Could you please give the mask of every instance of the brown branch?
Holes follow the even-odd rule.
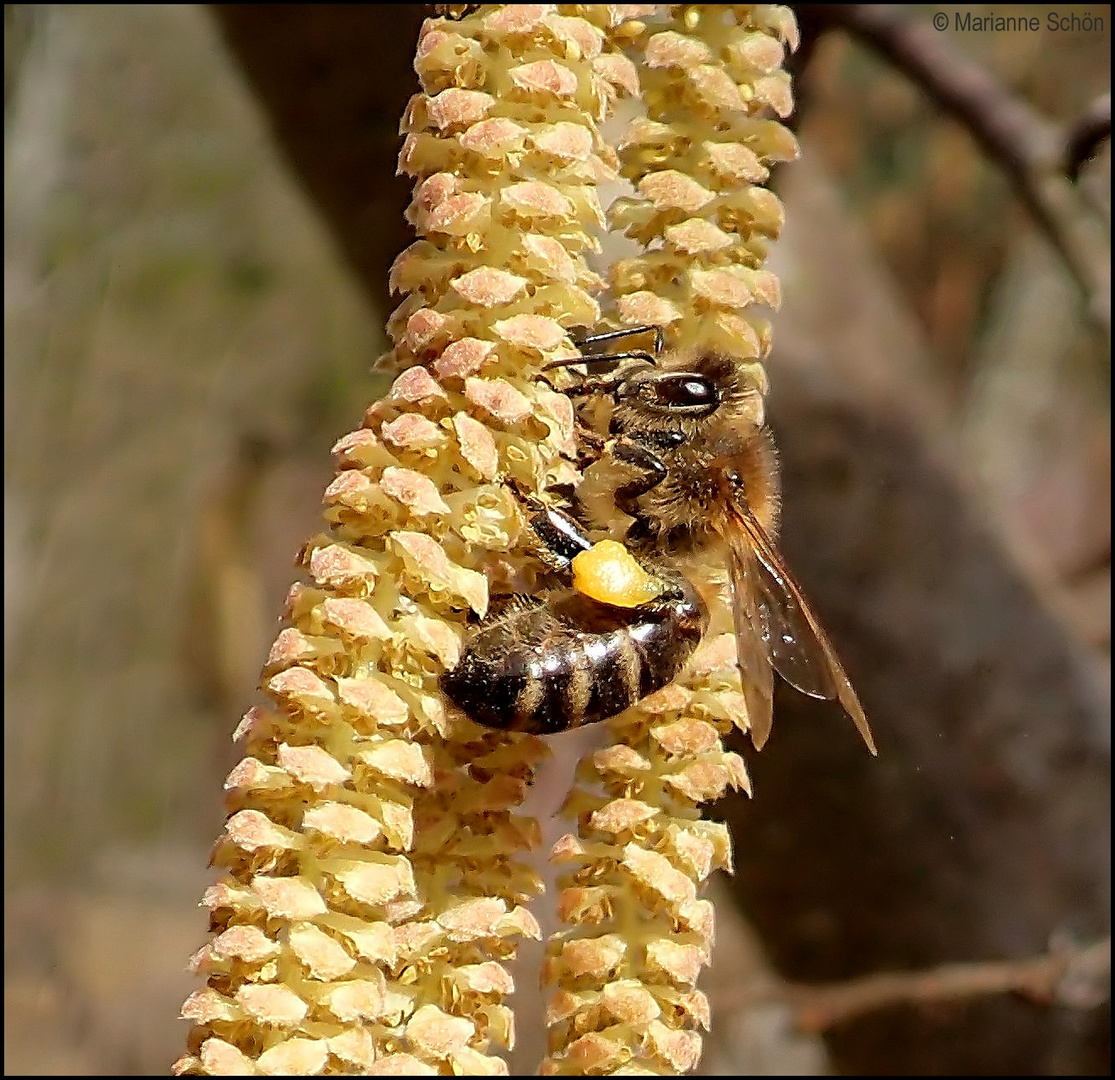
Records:
[[[1053,1002],[1079,1009],[1094,1008],[1107,999],[1111,963],[1111,937],[1088,946],[1055,948],[1047,954],[1019,960],[946,965],[920,972],[878,974],[826,986],[813,986],[776,982],[759,982],[719,1000],[720,1009],[739,1009],[761,1003],[779,1002],[788,1004],[795,1011],[797,1027],[804,1032],[819,1033],[857,1016],[893,1005],[913,1005],[1014,992],[1040,1002]]]
[[[1076,180],[1083,165],[1097,153],[1102,143],[1111,139],[1111,99],[1108,91],[1096,98],[1067,130],[1063,160],[1064,171],[1071,179]]]
[[[1001,167],[1025,206],[1058,252],[1086,299],[1090,319],[1110,339],[1110,247],[1106,228],[1096,220],[1071,182],[1075,124],[1062,130],[1006,90],[986,70],[954,51],[943,34],[889,5],[804,5],[804,13],[818,30],[841,28],[877,52],[924,91],[934,102],[966,128],[987,156]],[[1102,131],[1075,153],[1088,155],[1102,138]]]

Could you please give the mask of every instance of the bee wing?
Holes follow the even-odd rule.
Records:
[[[773,673],[768,649],[769,627],[757,584],[757,560],[748,545],[731,542],[729,546],[729,565],[732,596],[732,610],[738,663],[748,715],[749,730],[754,747],[761,750],[771,732],[773,703]]]
[[[877,752],[862,706],[832,646],[794,578],[784,564],[773,543],[755,517],[745,506],[733,507],[733,517],[742,532],[730,539],[733,564],[746,558],[737,548],[746,546],[751,559],[751,584],[754,589],[759,623],[763,629],[762,644],[766,649],[770,664],[788,683],[809,696],[839,701],[873,754]],[[739,619],[737,615],[737,649],[739,637]]]

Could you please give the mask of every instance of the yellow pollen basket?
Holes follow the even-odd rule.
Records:
[[[644,569],[620,542],[604,539],[572,559],[573,583],[575,590],[592,599],[620,607],[634,608],[658,598],[664,591],[663,583]]]

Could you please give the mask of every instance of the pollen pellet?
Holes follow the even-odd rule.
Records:
[[[621,543],[610,540],[595,543],[592,548],[575,556],[572,562],[574,588],[587,597],[616,606],[633,608],[649,602],[662,595],[664,588],[663,583],[644,569]]]

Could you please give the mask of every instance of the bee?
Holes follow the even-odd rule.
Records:
[[[773,672],[808,696],[839,701],[874,754],[876,748],[863,710],[827,636],[775,545],[780,503],[776,449],[764,418],[761,392],[745,381],[733,360],[714,352],[664,353],[661,327],[643,326],[588,336],[577,342],[582,357],[553,363],[548,370],[583,365],[587,374],[563,391],[581,402],[579,428],[587,470],[582,484],[572,496],[569,513],[536,505],[528,521],[544,562],[566,582],[542,598],[515,598],[486,619],[467,642],[459,664],[441,680],[446,694],[479,722],[499,728],[547,733],[609,718],[673,681],[710,625],[708,609],[684,569],[722,565],[729,584],[737,655],[753,743],[761,749],[772,728]],[[662,585],[659,596],[634,606],[608,604],[580,593],[567,582],[574,558],[593,546],[589,535],[617,532],[626,550]],[[614,341],[653,333],[653,350],[605,351]],[[617,525],[617,510],[629,520]]]

